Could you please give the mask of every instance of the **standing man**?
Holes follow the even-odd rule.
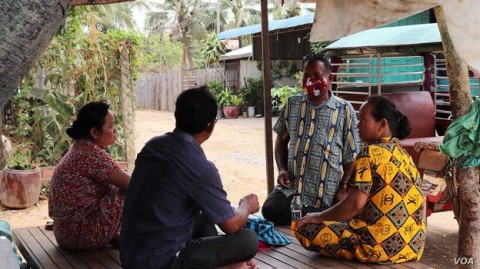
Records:
[[[274,128],[277,135],[275,143],[275,157],[278,169],[277,185],[267,198],[262,208],[262,214],[268,220],[280,225],[290,224],[291,220],[290,203],[294,193],[300,193],[304,212],[322,211],[330,207],[336,202],[342,199],[346,192],[346,183],[352,172],[356,155],[360,150],[360,141],[357,129],[357,119],[353,108],[350,103],[333,95],[330,89],[331,65],[325,54],[305,56],[303,87],[306,93],[302,95],[296,95],[289,98]]]
[[[136,164],[128,190],[124,208],[120,242],[120,256],[123,268],[130,269],[199,268],[247,268],[255,265],[254,257],[258,247],[257,237],[253,231],[242,229],[249,215],[259,211],[258,197],[252,193],[241,199],[237,210],[232,209],[224,191],[219,173],[214,164],[207,160],[201,144],[210,138],[215,126],[217,107],[216,102],[206,87],[191,89],[181,93],[177,100],[175,113],[176,127],[173,132],[151,139],[137,156]],[[217,224],[226,235],[219,236],[213,224]]]

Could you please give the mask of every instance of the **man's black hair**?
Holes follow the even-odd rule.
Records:
[[[179,95],[176,101],[175,117],[176,121],[176,128],[192,135],[198,134],[202,132],[207,128],[208,124],[213,122],[215,120],[218,108],[215,99],[206,86],[200,86],[202,87],[188,89]]]
[[[331,71],[331,64],[328,58],[325,54],[311,54],[303,57],[304,65],[310,64],[311,63],[315,61],[320,61],[323,63],[326,70]]]

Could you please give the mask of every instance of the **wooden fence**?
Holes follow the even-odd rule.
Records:
[[[147,109],[165,111],[174,111],[175,107],[175,101],[178,95],[183,91],[189,88],[204,85],[209,81],[214,80],[221,82],[225,80],[224,69],[181,70],[178,68],[159,73],[150,72],[141,74],[136,84],[136,104],[138,109]]]

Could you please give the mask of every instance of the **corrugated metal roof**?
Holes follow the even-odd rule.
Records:
[[[344,49],[368,47],[376,47],[409,46],[423,44],[441,43],[441,37],[436,23],[432,23],[430,24],[425,24],[402,26],[372,29],[353,34],[342,38],[326,47],[325,51],[340,49]]]
[[[312,24],[314,19],[314,13],[311,12],[306,14],[290,18],[280,20],[270,21],[269,24],[269,31],[273,31],[278,30],[292,28],[304,25]],[[244,27],[232,29],[222,32],[218,35],[218,39],[226,39],[240,36],[253,34],[261,32],[261,24],[255,24],[257,25],[252,25]]]
[[[240,59],[244,58],[248,58],[252,56],[253,56],[253,47],[252,45],[248,45],[239,49],[231,51],[221,56],[220,59],[221,60],[225,61],[226,60]]]

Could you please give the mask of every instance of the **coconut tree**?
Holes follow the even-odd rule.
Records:
[[[175,36],[178,33],[183,42],[183,64],[186,66],[193,66],[192,50],[193,50],[192,40],[202,40],[206,33],[204,22],[207,15],[206,10],[212,7],[212,3],[198,0],[166,0],[162,3],[152,4],[160,11],[152,11],[147,14],[147,27],[151,29],[160,28],[168,28],[171,34]]]
[[[92,9],[94,15],[97,23],[97,27],[101,28],[102,30],[112,28],[117,29],[134,28],[135,23],[134,23],[132,11],[132,4],[128,3],[123,3],[123,4],[95,6]]]
[[[232,11],[235,16],[235,22],[234,27],[237,28],[247,25],[255,24],[260,22],[260,10],[258,6],[258,1],[254,0],[232,0],[234,1],[227,0],[223,0],[231,3]]]
[[[301,9],[297,4],[297,0],[292,0],[290,1],[286,1],[282,4],[278,1],[273,1],[273,5],[274,6],[269,9],[269,13],[272,13],[274,17],[276,20],[290,18],[290,17],[294,17],[300,15],[301,11]]]

